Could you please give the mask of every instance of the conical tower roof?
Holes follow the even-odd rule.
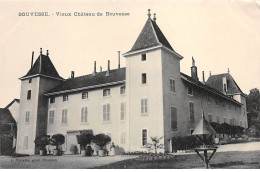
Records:
[[[206,134],[204,135],[209,134],[216,134],[216,132],[211,126],[207,120],[205,118],[204,113],[203,111],[202,116],[201,120],[200,120],[192,134],[193,135],[201,135]]]
[[[27,78],[31,76],[40,75],[46,76],[59,79],[63,79],[64,78],[60,77],[56,69],[50,59],[48,55],[46,55],[40,54],[39,56],[33,65],[30,69],[25,76],[21,77],[21,79]]]
[[[173,51],[174,51],[172,47],[158,26],[155,21],[150,18],[149,14],[147,15],[149,16],[142,30],[134,44],[131,50],[127,52],[127,53],[136,51],[148,48],[154,47],[160,45],[162,45]]]

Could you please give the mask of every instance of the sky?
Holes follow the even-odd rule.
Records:
[[[189,74],[193,56],[195,60],[200,80],[203,71],[205,71],[205,78],[209,78],[209,71],[213,74],[227,73],[228,67],[231,74],[244,93],[248,94],[250,89],[260,87],[260,0],[177,0],[169,1],[165,0],[121,1],[117,0],[103,1],[85,1],[81,0],[45,1],[38,0],[32,1],[8,1],[2,0],[0,4],[0,73],[0,107],[4,107],[15,98],[20,98],[20,92],[21,82],[19,78],[25,75],[30,70],[32,51],[35,51],[34,62],[39,55],[40,48],[43,48],[43,55],[48,48],[52,62],[60,75],[66,79],[70,76],[71,71],[75,71],[75,76],[87,75],[93,72],[93,63],[97,60],[97,70],[101,65],[103,70],[107,70],[107,60],[111,60],[111,69],[117,68],[118,63],[117,58],[119,50],[122,54],[131,49],[147,19],[147,9],[151,9],[151,14],[156,13],[157,23],[174,50],[184,57],[181,61],[181,72]],[[48,12],[49,16],[18,16],[19,12]],[[73,16],[74,12],[103,13],[103,16]],[[106,16],[105,12],[117,13],[122,12],[131,14],[128,16]],[[72,16],[57,16],[55,12],[72,13]],[[125,67],[125,59],[121,54],[121,66]]]

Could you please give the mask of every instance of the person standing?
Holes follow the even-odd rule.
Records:
[[[111,156],[115,156],[115,146],[113,141],[112,144],[110,148],[110,154]]]

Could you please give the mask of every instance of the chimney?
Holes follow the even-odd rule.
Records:
[[[108,68],[106,74],[107,77],[110,73],[110,60],[108,60]]]
[[[118,51],[118,68],[120,68],[120,51]]]
[[[49,50],[47,50],[46,55],[47,56],[49,56]]]
[[[211,77],[211,70],[209,74]]]
[[[94,61],[94,69],[93,74],[94,76],[97,72],[96,71],[96,61]]]
[[[100,72],[102,72],[102,66],[100,66]]]
[[[204,71],[202,71],[203,80],[203,84],[205,84],[205,80]]]
[[[192,58],[192,62],[191,73],[191,77],[196,80],[199,80],[197,73],[197,67],[195,65],[195,61],[193,57]]]
[[[32,54],[31,67],[32,69],[34,56],[34,51],[33,50]]]
[[[74,78],[74,71],[71,71],[71,78]]]
[[[39,73],[41,73],[42,63],[42,55],[41,57],[42,53],[42,48],[40,48],[40,60]]]
[[[154,18],[153,19],[156,24],[156,13],[154,13]]]
[[[151,17],[150,10],[150,9],[148,9],[148,15],[147,13],[149,19]]]
[[[230,73],[229,67],[228,69],[228,73]]]

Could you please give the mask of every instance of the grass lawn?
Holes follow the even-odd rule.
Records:
[[[155,169],[159,168],[164,169],[180,169],[201,168],[205,168],[204,163],[195,153],[191,155],[179,155],[169,160],[144,161],[139,160],[138,158],[136,159],[125,160],[107,165],[96,167],[98,169],[125,169],[123,168],[130,169]],[[247,152],[217,152],[213,157],[210,162],[210,168],[214,168],[235,169],[260,169],[260,151],[249,151]]]

